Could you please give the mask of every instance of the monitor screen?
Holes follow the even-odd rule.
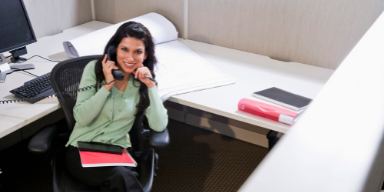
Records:
[[[0,0],[0,53],[1,53],[25,46],[32,43],[36,42],[36,38],[34,33],[27,13],[24,4],[22,0]]]

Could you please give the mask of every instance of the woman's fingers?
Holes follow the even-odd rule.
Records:
[[[143,79],[143,74],[145,73],[145,69],[143,67],[141,68],[140,69],[139,73],[139,77],[142,81]]]
[[[108,71],[111,71],[112,67],[112,65],[110,61],[107,62],[107,67]]]
[[[142,68],[140,67],[136,69],[135,74],[135,78],[139,78],[140,80],[140,75]]]
[[[152,76],[149,69],[146,67],[140,67],[142,68],[137,68],[134,74],[136,79],[138,79],[143,83],[147,85],[147,87],[151,88],[152,87],[157,85],[149,79],[144,76],[146,75],[150,77],[152,77]]]
[[[107,60],[109,61],[105,61],[107,62],[103,63],[103,67],[104,75],[111,74],[111,70],[114,69],[118,69],[118,68],[115,64],[115,62],[111,61]]]
[[[116,66],[114,61],[107,61],[107,64],[110,69],[118,69],[118,67]]]
[[[137,68],[135,75],[135,78],[142,79],[141,77],[142,69],[143,68]]]
[[[140,67],[142,68],[137,68],[136,72],[135,73],[135,78],[140,78],[138,79],[143,80],[147,77],[144,76],[147,75],[150,77],[152,77],[152,76],[148,68],[146,67]]]
[[[140,74],[140,70],[144,67],[142,63],[138,66],[138,67],[135,72],[135,78],[139,78]]]
[[[134,74],[134,78],[136,79],[137,77],[138,69],[140,68],[136,68],[133,74]]]

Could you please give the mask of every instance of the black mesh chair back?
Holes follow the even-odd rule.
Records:
[[[71,132],[76,122],[73,115],[73,109],[76,102],[78,90],[83,71],[85,67],[90,61],[98,59],[102,56],[100,55],[91,55],[93,56],[88,56],[71,59],[64,61],[59,63],[52,69],[50,78],[51,80],[51,84],[58,98],[60,104],[63,109],[67,122],[68,128]]]

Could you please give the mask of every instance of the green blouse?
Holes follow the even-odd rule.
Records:
[[[102,86],[96,93],[96,89],[89,89],[78,93],[77,100],[73,112],[76,123],[66,146],[71,145],[77,147],[77,141],[91,142],[98,142],[116,145],[126,148],[131,146],[130,139],[128,134],[134,122],[137,109],[136,105],[138,104],[140,98],[139,91],[139,83],[133,84],[133,74],[131,76],[124,92],[118,90],[115,86],[109,91]],[[150,127],[154,130],[160,132],[164,130],[168,122],[167,110],[165,109],[155,86],[148,90],[150,104],[145,113]],[[94,71],[96,60],[88,63],[84,70],[79,88],[96,84],[96,76]]]

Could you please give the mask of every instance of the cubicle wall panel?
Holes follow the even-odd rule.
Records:
[[[163,0],[159,1],[149,0],[107,0],[109,1],[101,0],[95,0],[95,8],[96,20],[115,24],[138,16],[152,12],[158,13],[162,15],[168,19],[175,25],[180,37],[183,35],[184,14],[183,10],[184,4],[182,0]]]
[[[37,38],[49,35],[54,35],[59,33],[65,29],[87,22],[92,21],[92,15],[91,0],[53,0],[55,1],[47,0],[24,0],[25,5],[33,27],[35,34]]]
[[[332,69],[336,69],[343,60],[382,12],[384,8],[384,1],[372,0],[280,0],[273,1],[258,0],[190,0],[188,4],[188,38],[194,40],[254,53],[268,56],[275,59],[285,61],[293,61]]]

